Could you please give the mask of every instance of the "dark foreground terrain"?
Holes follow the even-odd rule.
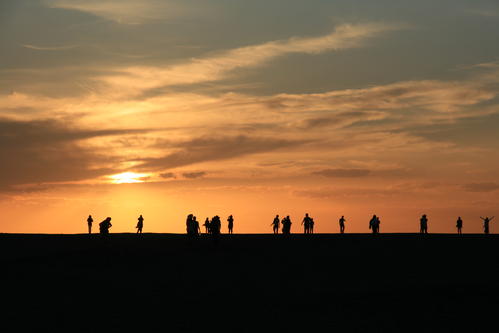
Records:
[[[12,323],[17,328],[11,331],[42,330],[101,332],[122,330],[164,332],[200,332],[212,330],[228,332],[334,332],[409,332],[496,331],[499,308],[499,235],[414,235],[400,234],[362,235],[293,235],[289,237],[269,235],[223,235],[216,245],[207,235],[193,241],[182,235],[158,234],[112,234],[107,240],[95,235],[26,235],[0,234],[2,294],[2,327]]]

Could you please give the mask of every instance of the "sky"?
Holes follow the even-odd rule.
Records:
[[[462,216],[465,232],[482,232],[481,216],[499,215],[499,3],[494,0],[448,0],[432,1],[378,0],[141,0],[0,0],[0,233],[85,233],[88,214],[97,222],[112,216],[113,232],[133,232],[139,213],[144,216],[144,232],[185,232],[185,217],[192,212],[200,220],[220,214],[225,232],[227,215],[233,214],[235,233],[268,233],[275,214],[291,216],[293,232],[299,232],[305,212],[314,217],[317,232],[338,232],[338,218],[345,215],[347,232],[368,232],[368,221],[374,213],[381,217],[381,232],[418,232],[420,215],[428,215],[429,232],[455,232],[456,217]],[[492,221],[491,232],[499,232]]]

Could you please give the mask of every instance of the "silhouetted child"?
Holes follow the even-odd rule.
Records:
[[[429,233],[428,232],[428,220],[426,214],[425,215],[424,213],[420,219],[420,233],[425,234]]]
[[[313,218],[310,218],[309,225],[309,233],[312,234],[314,233],[314,225],[315,223]]]
[[[93,221],[93,219],[91,215],[89,215],[87,219],[88,231],[89,234],[91,234],[92,225]]]
[[[482,218],[484,217],[479,217],[483,220],[483,224],[484,232],[485,234],[489,234],[489,223],[494,217],[494,216],[490,218],[488,217]]]
[[[233,233],[233,224],[234,220],[232,215],[230,215],[227,220],[228,222],[228,233],[231,234]]]
[[[457,221],[456,222],[457,233],[460,234],[462,234],[463,221],[462,221],[461,217],[458,217]]]
[[[139,234],[142,234],[143,224],[144,219],[141,214],[138,219],[138,222],[136,226],[137,230],[138,235]]]
[[[105,220],[100,223],[99,224],[100,234],[104,235],[108,235],[110,227],[112,227],[111,221],[111,217],[107,217]]]
[[[279,223],[280,225],[279,215],[276,215],[276,216],[271,224],[272,227],[273,225],[273,232],[274,234],[278,234],[279,230]]]
[[[339,218],[340,233],[343,234],[345,229],[345,221],[346,221],[344,217],[345,216],[341,216],[340,220]]]

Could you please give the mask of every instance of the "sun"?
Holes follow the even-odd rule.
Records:
[[[118,184],[129,183],[140,183],[145,182],[145,181],[149,176],[149,174],[136,173],[132,172],[123,172],[123,173],[112,175],[107,178],[110,178],[112,183]]]

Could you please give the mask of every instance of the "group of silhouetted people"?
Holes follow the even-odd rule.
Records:
[[[111,221],[111,217],[107,217],[106,219],[99,223],[99,233],[103,235],[107,235],[109,234],[109,230],[112,226]],[[89,215],[87,219],[88,231],[89,234],[93,233],[92,232],[93,219],[91,215]]]
[[[281,220],[277,214],[271,223],[272,229],[274,234],[279,234],[280,227],[282,234],[290,234],[292,223],[289,214]],[[203,225],[206,234],[217,235],[221,234],[221,221],[219,216],[215,215],[211,220],[207,217]],[[198,236],[201,232],[199,223],[193,214],[188,214],[186,222],[186,230],[188,235],[193,236]],[[303,225],[305,234],[314,234],[314,221],[307,212],[300,225]],[[112,226],[111,221],[111,217],[107,217],[106,219],[99,223],[99,233],[103,235],[109,235],[109,230]],[[380,233],[380,218],[374,214],[369,223],[369,228],[374,235]],[[423,214],[420,219],[420,234],[428,234],[428,218],[426,214]],[[489,234],[490,229],[488,224],[495,218],[493,217],[480,217],[483,221],[483,229],[485,234]],[[234,219],[231,214],[227,219],[228,234],[233,234]],[[144,218],[140,215],[136,226],[137,234],[142,234]],[[345,224],[346,220],[343,215],[339,220],[339,226],[341,235],[345,232]],[[456,222],[457,233],[462,235],[463,221],[459,216]],[[94,220],[90,214],[87,219],[88,233],[92,234],[92,227]]]
[[[215,215],[211,220],[207,217],[203,225],[205,228],[205,233],[208,234],[215,235],[215,236],[220,234],[221,232],[221,220],[219,216]],[[228,224],[227,225],[229,235],[233,233],[234,223],[234,219],[232,215],[228,215],[230,216],[227,219]],[[198,232],[200,232],[199,229]]]
[[[106,219],[99,223],[99,233],[102,235],[109,235],[109,230],[112,226],[111,221],[111,217],[107,217]],[[137,232],[137,234],[142,234],[143,227],[143,223],[144,219],[142,215],[138,216],[138,221],[136,226]],[[94,221],[91,215],[89,215],[87,219],[88,233],[89,234],[93,233],[92,232],[92,226]]]
[[[199,223],[196,218],[197,217],[192,214],[190,214],[187,216],[186,223],[186,229],[187,235],[192,236],[198,236],[200,233],[200,227]]]
[[[304,218],[303,219],[301,224],[304,226],[304,234],[313,234],[314,228],[314,220],[306,213]]]
[[[291,227],[292,223],[290,218],[289,215],[285,217],[280,221],[279,215],[276,215],[271,225],[273,228],[273,232],[274,234],[278,234],[280,225],[282,225],[282,234],[290,234],[291,232]]]

